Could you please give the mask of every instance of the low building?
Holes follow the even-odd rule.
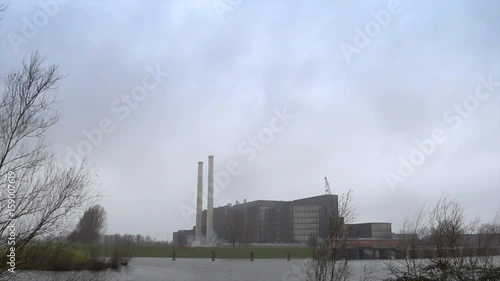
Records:
[[[178,246],[187,246],[191,245],[194,240],[195,233],[195,229],[194,228],[190,230],[180,230],[176,232],[173,233],[173,245]]]
[[[407,233],[398,233],[400,234],[393,233],[392,235],[392,239],[395,240],[400,240],[405,242],[406,243],[412,243],[418,241],[419,241],[418,236],[417,234]]]
[[[347,224],[349,230],[349,234],[352,238],[375,239],[392,239],[392,232],[391,223],[372,222],[370,223]]]

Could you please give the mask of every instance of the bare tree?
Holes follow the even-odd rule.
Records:
[[[55,105],[57,100],[53,93],[57,88],[61,79],[56,65],[45,66],[45,60],[38,52],[34,52],[29,59],[23,61],[21,68],[8,74],[3,80],[2,96],[0,102],[0,178],[3,184],[8,182],[8,188],[0,188],[0,252],[10,251],[10,247],[15,246],[17,257],[30,255],[28,244],[35,239],[56,236],[67,228],[82,208],[87,206],[98,196],[92,186],[90,173],[83,163],[68,163],[67,168],[56,164],[58,159],[52,151],[46,137],[47,132],[59,119]],[[15,226],[15,245],[7,246],[6,239],[12,235],[13,225]],[[16,265],[21,266],[23,262],[30,263],[28,258],[18,259]],[[5,264],[6,254],[1,254],[0,263]],[[6,271],[0,268],[0,274]]]
[[[110,260],[111,268],[117,269],[121,265],[127,265],[132,257],[137,243],[136,236],[128,234],[122,235],[118,234],[113,235],[113,246],[110,255],[111,259]]]
[[[121,240],[117,246],[118,246],[121,257],[120,264],[123,265],[127,265],[129,262],[133,254],[135,244],[134,241],[134,235],[123,235],[122,239]]]
[[[465,210],[457,201],[449,199],[448,194],[444,194],[426,214],[421,210],[414,222],[409,224],[413,227],[413,232],[418,234],[422,239],[420,250],[426,250],[428,259],[420,259],[422,255],[416,255],[415,252],[420,252],[418,246],[412,245],[412,252],[403,263],[404,267],[396,264],[389,264],[389,270],[393,277],[397,280],[500,280],[500,261],[492,255],[498,254],[500,247],[500,218],[479,228],[479,220],[475,219],[468,221],[465,216]]]
[[[360,281],[365,281],[378,280],[376,276],[376,275],[379,270],[377,264],[372,262],[372,263],[363,266],[363,270],[360,275],[358,279]]]
[[[135,243],[139,245],[141,245],[143,243],[144,239],[142,235],[141,234],[137,234],[135,238]]]
[[[72,242],[78,242],[87,244],[96,243],[100,238],[105,233],[107,220],[107,216],[106,212],[103,207],[99,205],[94,205],[96,206],[89,207],[84,213],[74,231],[69,235],[68,239]]]
[[[353,193],[351,189],[347,194],[342,195],[339,202],[338,210],[338,214],[332,213],[329,218],[329,228],[326,240],[318,244],[314,251],[313,257],[308,266],[308,276],[309,280],[320,281],[333,281],[350,280],[352,273],[349,265],[349,261],[345,258],[347,254],[346,251],[348,247],[348,240],[350,236],[349,230],[346,224],[354,223],[356,217],[355,210],[353,206]]]
[[[403,240],[400,250],[404,250],[405,254],[405,258],[403,260],[391,261],[386,265],[390,273],[394,276],[411,278],[407,280],[424,280],[421,269],[424,261],[420,259],[421,255],[422,238],[426,235],[426,228],[424,224],[426,223],[425,217],[426,203],[420,209],[413,213],[410,213],[405,220],[403,226],[401,233]]]

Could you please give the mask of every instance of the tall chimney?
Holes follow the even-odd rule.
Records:
[[[215,156],[211,155],[208,158],[208,196],[207,217],[207,241],[211,241],[212,240],[214,235],[212,234],[214,233],[213,226],[213,209],[214,195],[213,197],[214,189],[214,157]]]
[[[202,234],[202,217],[203,185],[203,162],[199,161],[201,162],[198,162],[198,170],[197,191],[197,198],[196,217],[195,236],[195,240],[199,242],[200,240],[201,242]]]

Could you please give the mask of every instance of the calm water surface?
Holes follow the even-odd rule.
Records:
[[[123,267],[120,272],[92,273],[88,272],[70,273],[37,273],[31,272],[27,275],[19,276],[15,279],[8,280],[38,280],[42,281],[63,280],[70,280],[81,281],[88,280],[90,276],[95,280],[128,281],[250,281],[300,281],[306,279],[305,266],[305,260],[294,260],[290,261],[282,260],[264,259],[256,260],[252,262],[248,260],[225,260],[221,259],[214,261],[207,259],[178,259],[174,262],[169,258],[134,258],[127,267]],[[352,280],[359,280],[359,276],[362,272],[364,266],[374,265],[379,269],[376,275],[378,277],[385,277],[385,271],[384,270],[386,261],[380,260],[374,261],[351,261],[351,265],[354,275]]]

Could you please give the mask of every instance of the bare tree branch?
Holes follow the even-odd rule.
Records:
[[[320,281],[341,281],[350,280],[352,273],[349,262],[345,257],[348,246],[348,241],[350,234],[347,224],[353,223],[356,218],[355,209],[353,203],[353,191],[349,189],[349,192],[341,196],[338,205],[338,216],[335,212],[329,215],[329,227],[327,239],[318,243],[313,252],[313,257],[308,266],[308,276],[309,280]]]
[[[8,252],[7,239],[10,234],[9,225],[15,222],[15,243],[17,260],[16,265],[21,267],[23,262],[27,263],[27,259],[22,252],[29,253],[28,245],[33,241],[60,234],[64,230],[72,225],[77,215],[97,198],[97,191],[92,188],[91,174],[84,163],[65,163],[68,167],[61,167],[55,163],[59,162],[47,141],[47,131],[60,119],[55,106],[58,101],[54,92],[57,88],[62,77],[58,73],[58,67],[54,65],[45,66],[45,58],[35,51],[29,59],[24,60],[20,69],[11,71],[4,80],[3,92],[0,101],[0,178],[3,184],[7,182],[7,175],[13,175],[11,187],[15,191],[14,210],[8,209],[8,188],[0,188],[0,249],[2,253]],[[5,264],[6,254],[1,254],[0,263]]]

